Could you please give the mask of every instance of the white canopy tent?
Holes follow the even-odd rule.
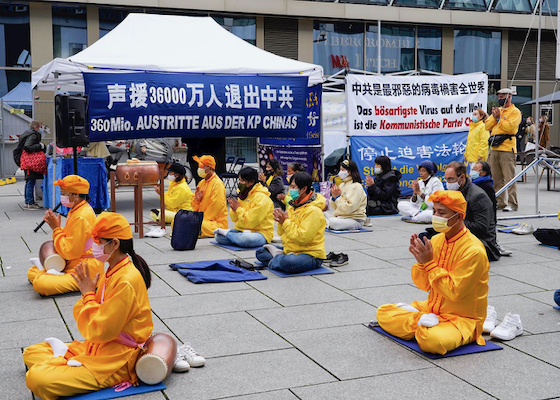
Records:
[[[309,76],[309,87],[323,82],[323,67],[278,56],[258,48],[228,32],[210,17],[198,17],[140,14],[131,13],[114,29],[89,47],[73,56],[66,59],[56,58],[32,74],[32,88],[40,90],[53,90],[57,84],[62,91],[84,92],[82,72],[129,72],[134,71],[250,75]],[[56,83],[55,72],[60,73]]]

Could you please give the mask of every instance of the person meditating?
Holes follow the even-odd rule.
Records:
[[[88,262],[90,277],[94,277],[96,273],[103,273],[103,264],[93,258],[91,249],[92,243],[91,234],[95,220],[95,212],[87,201],[90,185],[86,179],[76,175],[68,175],[64,179],[55,181],[54,185],[60,187],[62,205],[70,209],[65,226],[61,227],[61,216],[49,209],[45,213],[44,219],[53,231],[52,236],[56,252],[66,261],[66,265],[62,273],[53,270],[45,271],[40,265],[31,267],[28,271],[27,276],[35,291],[41,295],[47,296],[78,291],[79,287],[71,274],[79,263]]]
[[[93,254],[100,263],[108,263],[108,271],[99,273],[91,280],[90,262],[77,264],[72,276],[83,296],[75,303],[73,313],[79,330],[85,340],[66,344],[55,338],[47,338],[45,342],[33,345],[24,349],[23,360],[29,369],[26,375],[26,384],[33,394],[47,400],[93,391],[121,384],[127,385],[139,382],[134,367],[142,346],[152,334],[153,324],[147,290],[150,286],[151,278],[150,271],[145,261],[134,252],[130,224],[121,214],[105,212],[99,215],[93,228]]]
[[[228,199],[230,210],[230,216],[235,225],[234,229],[216,229],[214,232],[216,241],[221,244],[236,245],[240,247],[259,247],[271,242],[274,234],[274,221],[273,216],[274,204],[270,197],[270,191],[258,181],[258,171],[250,167],[245,167],[239,171],[239,199],[233,198]]]
[[[207,154],[200,157],[194,156],[193,158],[198,164],[198,172],[199,177],[204,178],[198,184],[192,204],[193,210],[204,213],[200,236],[198,237],[214,237],[214,231],[219,228],[226,229],[228,228],[226,197],[225,187],[223,181],[219,178],[215,172],[216,164],[215,158]]]
[[[270,198],[272,199],[275,208],[280,208],[285,210],[285,204],[277,196],[284,193],[283,172],[282,166],[279,161],[275,159],[269,159],[266,164],[265,171],[259,175],[259,179],[262,185],[267,188],[270,193]]]
[[[358,230],[362,228],[367,218],[366,214],[367,196],[362,185],[362,180],[357,166],[355,162],[351,160],[345,160],[341,163],[339,175],[342,181],[341,186],[335,186],[331,188],[331,204],[334,210],[332,217],[327,217],[327,228],[334,230]]]
[[[282,240],[283,250],[269,244],[256,251],[256,258],[269,268],[289,273],[299,273],[315,269],[321,266],[322,260],[326,258],[324,233],[326,221],[321,208],[322,202],[317,202],[317,196],[312,189],[312,178],[307,172],[298,172],[290,178],[290,193],[292,200],[287,212],[280,209],[274,209],[274,218],[278,223],[277,231]]]
[[[168,190],[165,193],[164,199],[165,203],[165,222],[169,224],[172,223],[177,212],[182,209],[185,210],[192,210],[192,204],[193,194],[185,178],[186,174],[186,168],[179,163],[173,162],[167,169],[168,173],[167,178],[170,181]],[[153,221],[158,222],[160,221],[160,214],[161,210],[157,209],[151,209],[151,217]],[[155,192],[160,196],[160,186],[156,185],[154,188]]]
[[[433,202],[433,212],[432,223],[435,230],[441,233],[428,240],[421,241],[416,234],[411,236],[409,250],[417,260],[411,271],[413,281],[418,288],[429,293],[427,301],[415,301],[410,304],[402,303],[381,305],[377,311],[377,322],[386,332],[406,340],[416,339],[421,350],[442,355],[460,346],[474,342],[481,346],[485,344],[482,334],[487,308],[489,263],[483,243],[465,227],[464,220],[466,213],[467,203],[460,191],[437,191],[430,196],[429,201]]]

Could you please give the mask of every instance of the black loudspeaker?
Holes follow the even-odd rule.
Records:
[[[87,115],[87,97],[74,95],[55,95],[55,102],[56,128],[57,142],[57,146],[62,148],[67,147],[87,146],[89,143],[89,129]]]

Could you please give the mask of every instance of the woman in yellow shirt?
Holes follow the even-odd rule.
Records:
[[[61,195],[61,202],[65,207],[70,208],[65,226],[61,228],[61,219],[60,214],[56,214],[50,209],[46,211],[44,219],[53,231],[52,236],[56,252],[66,260],[66,265],[62,273],[55,271],[47,271],[36,266],[31,267],[28,271],[27,277],[32,284],[35,291],[40,294],[46,296],[78,291],[78,285],[71,275],[78,264],[87,261],[89,266],[90,278],[103,271],[103,264],[93,258],[91,249],[92,243],[91,234],[95,220],[95,214],[87,199],[90,185],[86,179],[76,175],[68,175],[64,179],[56,181],[54,185],[60,187]]]
[[[481,109],[476,109],[472,114],[470,126],[464,155],[465,161],[469,168],[470,172],[474,164],[480,161],[487,161],[489,149],[488,140],[490,133],[486,130],[485,121],[488,115]]]
[[[147,290],[151,281],[150,271],[145,261],[134,252],[131,229],[127,220],[121,214],[104,212],[98,216],[93,231],[93,254],[100,263],[108,262],[109,267],[105,273],[97,274],[93,280],[88,276],[89,262],[81,262],[72,274],[82,295],[74,307],[74,316],[79,330],[85,339],[66,344],[55,338],[49,338],[44,342],[25,348],[23,359],[29,369],[26,375],[27,386],[35,395],[47,400],[84,393],[122,384],[135,384],[139,381],[134,368],[142,345],[151,336],[153,325]]]
[[[186,168],[182,165],[178,163],[173,163],[167,168],[168,173],[167,178],[170,181],[169,186],[164,198],[165,204],[165,222],[169,224],[172,223],[177,212],[182,209],[187,210],[192,210],[192,204],[193,194],[186,180]],[[151,216],[152,220],[158,222],[160,221],[159,217],[161,209],[151,209]],[[158,195],[160,195],[160,187],[155,185],[155,190]]]

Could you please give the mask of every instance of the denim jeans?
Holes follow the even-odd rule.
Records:
[[[272,257],[271,253],[266,248],[262,248],[256,251],[256,258],[269,268],[282,271],[288,273],[299,273],[309,271],[320,267],[323,261],[307,254],[282,254]]]
[[[220,234],[216,234],[215,237],[216,241],[221,244],[232,245],[232,244],[237,246],[247,248],[264,246],[267,242],[263,234],[256,232],[243,232],[233,229],[231,229],[225,236]]]
[[[560,289],[558,290],[556,290],[554,294],[554,300],[559,307],[560,305]]]
[[[30,178],[26,180],[24,193],[25,199],[25,204],[35,204],[34,193],[34,188],[36,183],[36,179]]]

